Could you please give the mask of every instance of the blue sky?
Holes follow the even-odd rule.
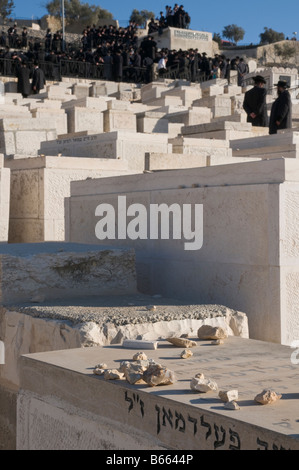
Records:
[[[264,31],[264,27],[271,28],[279,32],[283,32],[287,37],[291,37],[294,32],[298,32],[299,37],[299,0],[290,0],[285,4],[279,0],[252,0],[248,3],[241,0],[216,0],[204,1],[200,0],[192,1],[184,1],[182,3],[191,16],[191,28],[202,31],[216,32],[221,34],[224,27],[231,24],[236,24],[242,27],[246,32],[242,42],[247,44],[260,42],[259,34]],[[88,3],[92,5],[96,5],[108,10],[114,15],[114,18],[121,21],[121,26],[125,26],[125,22],[129,19],[131,13],[134,8],[140,10],[144,9],[152,11],[158,16],[160,11],[165,10],[165,6],[169,3],[172,7],[176,2],[170,2],[167,0],[138,1],[130,0],[115,1],[107,0],[81,0],[81,3]],[[15,8],[12,16],[19,18],[30,18],[34,17],[38,18],[47,13],[45,6],[48,0],[14,0]]]

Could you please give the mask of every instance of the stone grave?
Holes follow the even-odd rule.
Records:
[[[225,164],[229,164],[260,160],[259,158],[239,157],[231,155],[222,155],[212,154],[214,152],[198,150],[197,154],[189,153],[191,154],[181,153],[169,153],[165,154],[159,153],[145,153],[145,171],[155,171],[194,168],[204,167]]]
[[[193,102],[193,107],[207,107],[211,109],[212,115],[213,117],[217,117],[224,116],[231,114],[232,105],[230,97],[224,95],[217,95],[205,97],[198,99]]]
[[[63,109],[53,109],[46,107],[45,108],[41,107],[34,108],[32,107],[31,111],[32,117],[38,120],[42,119],[47,118],[47,119],[51,126],[53,126],[56,131],[57,135],[67,133],[68,131],[67,115]]]
[[[78,348],[88,348],[101,345],[120,344],[124,338],[133,339],[140,335],[146,340],[155,340],[196,330],[208,321],[213,325],[224,328],[228,334],[248,338],[248,322],[245,314],[219,305],[193,305],[177,299],[167,299],[160,295],[150,296],[137,292],[135,257],[134,250],[125,248],[118,249],[89,245],[61,243],[40,243],[38,244],[15,244],[0,246],[1,274],[1,292],[0,325],[1,339],[5,345],[5,364],[0,366],[0,431],[4,436],[0,444],[0,449],[15,448],[16,422],[16,402],[20,385],[21,355],[29,353]]]
[[[6,157],[15,155],[15,154],[31,156],[37,156],[39,150],[42,142],[55,139],[57,136],[57,132],[54,123],[47,118],[36,118],[21,117],[17,118],[6,118],[0,119],[0,152],[4,154]]]
[[[232,155],[232,152],[229,146],[229,142],[224,139],[195,138],[195,137],[182,135],[173,139],[169,139],[169,143],[172,145],[172,149],[173,153],[183,154],[188,155],[196,155],[201,154],[207,156],[218,156],[222,158],[222,159],[227,157],[230,159]],[[184,129],[183,127],[182,133]]]
[[[277,134],[260,136],[254,138],[238,139],[230,142],[230,146],[235,156],[249,157],[255,156],[259,158],[277,158],[281,157],[288,158],[298,158],[298,153],[297,146],[299,142],[299,133],[291,129],[286,129],[278,132]]]
[[[144,171],[144,165],[145,153],[149,151],[158,152],[168,152],[168,136],[161,134],[142,134],[121,130],[84,136],[64,138],[59,140],[53,140],[50,142],[42,142],[39,153],[47,155],[57,155],[77,157],[95,158],[119,159],[128,165],[128,170],[132,173],[139,173]]]
[[[280,345],[234,337],[230,337],[220,346],[213,346],[210,341],[201,341],[190,335],[196,346],[191,349],[193,356],[189,359],[180,358],[181,349],[165,341],[159,341],[157,350],[145,350],[147,358],[155,361],[172,373],[174,384],[150,387],[143,381],[132,385],[124,378],[117,380],[108,380],[92,373],[97,363],[105,363],[108,369],[118,369],[122,361],[131,361],[137,350],[118,346],[111,346],[107,348],[90,348],[40,353],[23,356],[21,360],[21,390],[18,396],[17,450],[88,450],[113,449],[118,457],[117,450],[135,451],[136,458],[141,450],[150,450],[152,458],[157,459],[155,451],[185,451],[185,457],[194,450],[299,450],[298,398],[297,375],[298,366],[291,362],[291,349]],[[198,372],[216,383],[214,390],[204,393],[190,389],[191,380]],[[219,397],[219,391],[237,390],[237,410],[228,409]],[[271,390],[281,398],[277,401],[266,405],[259,404],[254,398],[264,390]]]
[[[124,161],[116,159],[86,158],[42,156],[33,158],[22,158],[10,159],[5,162],[7,172],[11,171],[10,204],[10,214],[9,243],[31,243],[47,241],[65,241],[65,216],[64,199],[70,196],[70,182],[108,176],[115,176],[129,173]]]
[[[180,87],[176,87],[169,89],[171,90],[162,91],[161,93],[161,97],[168,96],[176,96],[180,98],[183,106],[190,107],[195,100],[201,98],[201,93],[202,95],[201,88],[198,86],[178,86]]]
[[[269,135],[269,131],[268,128],[262,127],[254,127],[251,123],[243,122],[237,122],[230,120],[217,120],[210,123],[206,123],[188,126],[185,126],[182,130],[182,135],[185,136],[198,138],[223,139],[227,141],[234,140],[244,139],[252,137],[260,136]]]
[[[25,245],[0,245],[1,277],[0,340],[9,345],[6,365],[0,368],[0,428],[12,431],[0,446],[11,446],[16,428],[14,406],[20,384],[24,391],[19,395],[18,449],[51,445],[59,447],[56,434],[37,424],[49,419],[57,429],[77,429],[72,410],[84,417],[86,440],[92,427],[90,412],[77,396],[57,414],[57,400],[64,399],[55,388],[50,404],[45,396],[52,393],[46,382],[43,390],[30,378],[39,373],[39,362],[52,374],[51,356],[19,359],[21,354],[84,347],[81,352],[64,352],[57,363],[66,377],[82,378],[82,390],[90,385],[84,380],[93,380],[94,387],[104,386],[106,395],[116,399],[110,389],[111,385],[83,371],[65,367],[64,358],[78,357],[85,368],[85,346],[119,344],[126,337],[154,340],[195,331],[199,323],[210,321],[229,328],[229,334],[290,345],[299,335],[297,316],[298,267],[298,192],[297,133],[287,132],[268,137],[266,129],[253,128],[245,122],[246,115],[242,109],[243,95],[238,87],[219,79],[195,86],[183,80],[160,80],[138,88],[134,85],[99,81],[69,79],[61,83],[49,86],[38,95],[24,99],[17,93],[6,94],[0,105],[0,149],[6,156],[5,167],[0,161],[0,205],[3,240]],[[183,421],[175,421],[162,410],[163,397],[153,394],[157,399],[152,417],[157,419],[145,428],[142,418],[131,420],[123,406],[118,422],[105,411],[94,411],[97,421],[102,423],[107,445],[117,446],[121,442],[132,444],[138,435],[142,446],[148,445],[179,449],[185,447],[185,441],[204,448],[297,448],[297,441],[276,428],[270,419],[258,421],[258,413],[253,409],[253,418],[235,419],[221,410],[210,410],[210,401],[197,411],[192,430],[186,428],[181,442],[169,428],[157,431],[159,425],[180,431]],[[94,212],[99,203],[109,203],[116,209],[118,195],[126,196],[128,204],[143,204],[147,210],[151,204],[203,205],[202,234],[194,232],[194,242],[203,242],[196,250],[186,250],[186,240],[97,240],[95,229],[98,220]],[[179,416],[193,416],[195,403],[170,393],[164,396],[166,406]],[[194,424],[204,421],[208,415],[214,438],[197,441]],[[221,360],[233,364],[243,356],[237,352],[243,348],[229,336],[236,350],[229,350]],[[247,346],[258,355],[270,353],[272,345],[253,341]],[[110,418],[117,431],[116,443],[106,437]],[[134,439],[124,437],[123,426],[128,416]],[[29,412],[36,417],[37,426],[25,432]],[[103,266],[89,250],[96,250],[109,261]],[[240,384],[244,401],[250,400],[246,380]],[[101,281],[112,289],[116,295],[102,295]],[[50,240],[65,240],[70,243],[30,245]],[[287,349],[273,344],[277,354],[285,358]],[[98,444],[96,433],[95,441],[81,441],[82,448]],[[129,388],[120,383],[121,395],[129,398]],[[147,404],[149,393],[141,387],[142,401]],[[211,367],[221,375],[217,368],[218,357],[216,352]],[[258,379],[256,384],[270,386],[272,381]],[[72,243],[82,244],[86,247],[74,252]],[[223,444],[219,432],[225,428],[227,437]],[[290,419],[291,410],[281,415],[281,419]],[[65,445],[73,448],[71,435]],[[9,235],[7,235],[9,203],[10,207]],[[41,407],[36,404],[33,394],[39,397]],[[124,350],[118,345],[111,353]]]
[[[5,104],[5,86],[3,82],[1,80],[0,82],[0,105]]]
[[[247,163],[239,163],[201,168],[196,168],[114,178],[71,183],[71,196],[67,204],[68,233],[67,240],[73,242],[117,244],[135,247],[139,290],[154,293],[158,288],[166,297],[175,295],[185,299],[193,299],[198,303],[223,303],[244,312],[248,315],[251,338],[288,344],[297,339],[299,332],[297,325],[298,251],[298,176],[299,168],[297,160],[280,158]],[[106,202],[111,204],[118,213],[118,195],[125,196],[127,207],[135,203],[142,204],[148,211],[151,204],[178,204],[180,208],[184,204],[203,204],[203,223],[198,222],[198,232],[194,232],[192,241],[199,247],[186,251],[185,239],[155,239],[97,240],[95,229],[99,218],[94,214],[98,204]],[[117,186],[117,193],[110,189]]]
[[[0,244],[8,241],[9,220],[10,202],[10,170],[4,167],[4,159],[3,155],[0,155]]]

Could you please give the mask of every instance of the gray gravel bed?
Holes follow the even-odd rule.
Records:
[[[50,302],[48,301],[41,304],[22,304],[6,307],[12,311],[16,311],[30,315],[34,317],[68,321],[72,324],[78,324],[88,322],[93,322],[97,324],[102,324],[111,323],[117,326],[129,324],[152,323],[163,321],[190,319],[200,319],[211,318],[219,316],[224,316],[235,311],[221,305],[199,305],[186,303],[178,300],[152,296],[138,295],[136,296],[121,296],[113,297],[109,296],[97,297],[91,297],[79,299]],[[155,306],[155,310],[147,310],[151,306]]]

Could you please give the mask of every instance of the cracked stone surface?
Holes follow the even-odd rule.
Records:
[[[7,304],[36,300],[77,297],[81,295],[112,295],[137,292],[136,281],[135,258],[134,250],[123,248],[110,248],[98,246],[67,243],[42,243],[40,244],[17,244],[0,246],[0,303]]]

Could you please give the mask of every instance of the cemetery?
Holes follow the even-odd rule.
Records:
[[[193,82],[186,79],[157,78],[146,84],[63,77],[61,81],[48,81],[40,93],[23,97],[16,89],[16,80],[0,76],[0,345],[5,347],[5,359],[0,364],[0,449],[35,450],[257,450],[299,450],[298,400],[299,280],[299,173],[298,76],[294,69],[258,68],[248,73],[244,87],[238,85],[234,75],[231,81],[221,78]],[[243,108],[244,93],[252,88],[255,75],[265,76],[268,117],[276,95],[275,83],[287,76],[292,86],[293,126],[269,136],[269,128],[251,125]],[[158,40],[185,49],[188,43],[214,54],[211,34],[169,28]],[[153,208],[160,213],[161,233],[150,218]],[[213,329],[213,335],[200,336],[201,328]],[[99,236],[98,226],[107,236]],[[113,223],[107,218],[111,209]],[[168,236],[160,236],[164,228]]]

